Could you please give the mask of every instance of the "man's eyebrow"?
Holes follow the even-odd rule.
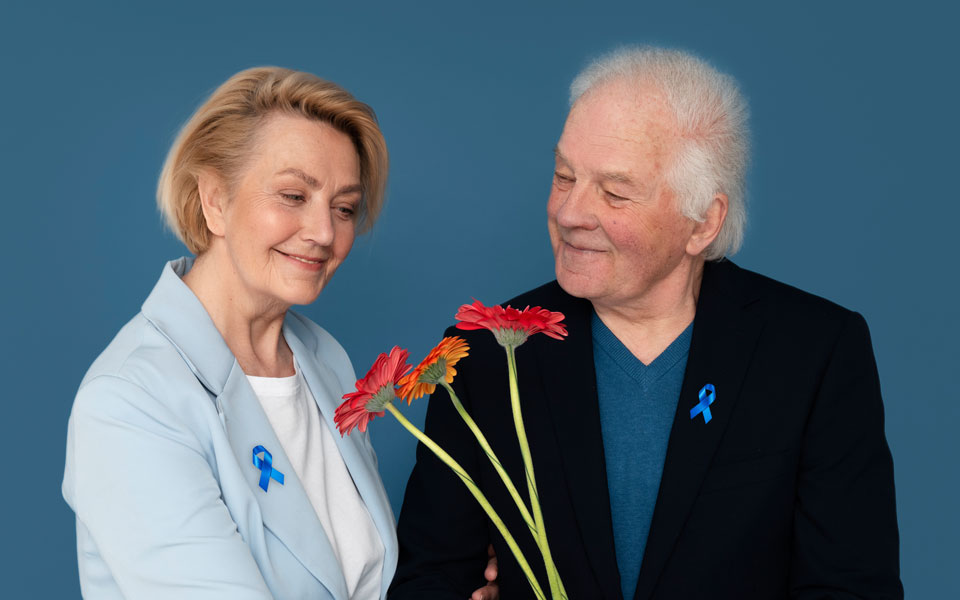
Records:
[[[276,175],[290,174],[300,179],[309,186],[313,188],[319,187],[319,181],[315,178],[306,173],[300,169],[296,168],[287,168],[276,173]]]
[[[601,180],[630,185],[636,185],[633,179],[628,174],[621,172],[608,172],[599,174]]]
[[[623,184],[636,187],[640,187],[639,185],[628,173],[616,171],[600,173],[599,178],[604,181]],[[565,164],[569,164],[567,160],[559,149],[559,146],[555,146],[554,151],[556,159]]]

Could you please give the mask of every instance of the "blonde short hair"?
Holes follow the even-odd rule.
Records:
[[[383,205],[388,169],[388,151],[373,110],[336,84],[307,73],[276,67],[256,67],[239,72],[218,87],[181,129],[167,156],[158,182],[157,199],[160,210],[169,226],[190,251],[198,255],[208,249],[211,239],[202,210],[198,189],[197,177],[202,170],[211,168],[233,186],[249,154],[259,127],[270,115],[277,113],[295,115],[328,123],[351,138],[359,156],[363,200],[359,213],[361,233],[372,227]]]

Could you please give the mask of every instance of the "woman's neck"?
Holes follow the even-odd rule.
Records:
[[[268,377],[281,377],[294,375],[293,355],[282,334],[283,322],[288,306],[256,297],[246,288],[227,257],[212,248],[196,258],[192,268],[184,275],[183,280],[201,302],[244,372],[248,375]]]

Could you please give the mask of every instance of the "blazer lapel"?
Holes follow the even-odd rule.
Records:
[[[561,294],[566,301],[547,308],[563,312],[569,335],[562,343],[553,340],[542,340],[539,348],[540,368],[546,395],[542,409],[550,413],[559,444],[565,479],[589,562],[605,598],[621,598],[614,541],[594,367],[590,318],[593,312],[589,302]]]
[[[300,369],[316,402],[322,418],[332,434],[349,473],[383,543],[384,554],[381,596],[385,596],[394,572],[398,550],[397,545],[396,523],[376,463],[368,457],[373,456],[372,449],[364,447],[362,437],[358,435],[348,436],[339,435],[333,416],[342,399],[345,382],[341,382],[336,373],[318,358],[318,348],[308,348],[302,341],[301,330],[297,321],[289,317],[284,325],[284,337],[300,364]]]
[[[193,258],[181,258],[166,265],[157,284],[143,305],[142,313],[173,343],[199,380],[214,396],[234,455],[258,504],[263,525],[274,533],[297,559],[338,599],[347,599],[346,584],[328,538],[304,489],[244,374],[201,303],[181,278],[192,266]],[[370,509],[388,552],[396,553],[396,544],[389,507],[385,499],[377,504],[367,472],[359,477],[355,472],[363,471],[362,458],[358,461],[356,448],[346,448],[340,443],[340,449],[368,507],[384,506],[390,524],[390,535],[384,535],[384,516],[374,508]],[[289,326],[298,318],[289,311],[284,326],[284,335],[299,360],[309,387],[320,404],[321,397],[329,398],[331,394],[322,392],[325,381],[338,381],[330,372],[318,373],[312,366],[317,363],[316,349],[309,353]],[[271,478],[266,493],[259,485],[261,471],[253,463],[253,448],[261,445],[272,454],[272,466],[285,475],[283,485]],[[325,404],[319,407],[333,433],[332,412]],[[261,565],[262,570],[268,570],[270,565]]]
[[[395,562],[391,557],[396,557],[398,551],[395,530],[395,520],[376,465],[368,458],[372,452],[363,446],[363,438],[358,435],[341,437],[333,420],[334,413],[342,398],[342,387],[336,374],[325,364],[317,358],[317,348],[306,348],[297,333],[295,321],[288,320],[284,328],[284,336],[295,356],[302,357],[298,359],[301,371],[315,399],[322,418],[333,435],[346,467],[367,509],[383,543],[385,552],[382,590],[384,594],[394,574],[392,570],[388,571]]]
[[[227,435],[234,454],[260,507],[263,524],[275,534],[295,557],[337,598],[347,599],[346,585],[332,547],[309,499],[244,374],[235,362],[221,393],[217,398],[218,409],[222,411]],[[272,467],[284,474],[283,485],[271,478],[266,492],[259,485],[261,471],[253,463],[253,448],[261,445],[272,454]]]
[[[762,320],[756,311],[746,310],[756,299],[746,295],[730,281],[737,276],[738,267],[726,261],[722,263],[706,263],[685,375],[671,433],[658,495],[635,595],[636,600],[645,600],[652,595],[660,574],[674,547],[731,416],[762,328]],[[710,410],[712,418],[707,424],[702,413],[691,419],[689,411],[699,403],[699,392],[707,384],[713,384],[716,396]]]

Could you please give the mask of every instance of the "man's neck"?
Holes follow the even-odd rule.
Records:
[[[689,325],[694,319],[702,279],[704,262],[699,259],[688,268],[672,274],[669,278],[662,281],[643,298],[629,305],[608,306],[594,301],[593,306],[599,318],[639,361],[647,365],[657,358]]]

